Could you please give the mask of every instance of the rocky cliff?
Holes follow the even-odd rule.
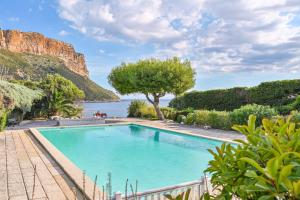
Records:
[[[25,53],[30,53],[38,55],[47,55],[56,57],[61,59],[64,63],[66,67],[75,73],[88,78],[88,71],[85,63],[85,59],[83,54],[77,53],[74,49],[72,45],[64,42],[48,38],[43,35],[39,33],[31,32],[23,32],[15,30],[0,30],[0,49],[8,50],[12,52]]]

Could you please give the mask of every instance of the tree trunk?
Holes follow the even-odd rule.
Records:
[[[160,96],[153,94],[152,94],[154,98],[154,100],[151,100],[148,94],[145,94],[148,101],[152,104],[153,104],[154,107],[158,118],[160,120],[165,120],[164,116],[159,107],[159,98]]]
[[[157,116],[159,119],[160,120],[165,120],[164,116],[159,107],[159,104],[155,102],[154,103],[153,105],[157,114]]]

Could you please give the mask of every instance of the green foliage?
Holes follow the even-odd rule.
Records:
[[[300,93],[300,79],[295,79],[297,80],[284,80],[280,81],[264,82],[255,87],[250,88],[249,91],[249,96],[250,102],[248,103],[254,103],[262,105],[278,106],[283,105],[287,105],[293,101],[293,100],[294,99],[289,97],[292,96],[296,95]]]
[[[229,113],[224,111],[218,111],[212,110],[214,111],[202,110],[198,110],[193,114],[189,114],[187,118],[187,122],[190,124],[194,124],[202,126],[209,126],[213,128],[222,129],[230,129],[231,125],[230,116],[229,118]]]
[[[188,61],[181,62],[179,58],[174,58],[161,61],[162,60],[153,59],[141,60],[136,63],[123,63],[119,66],[113,69],[110,74],[108,78],[111,85],[122,95],[135,93],[150,94],[157,93],[164,94],[168,93],[175,94],[180,94],[184,92],[194,86],[195,82],[194,77],[195,73],[191,66],[190,62]]]
[[[2,112],[0,109],[0,132],[4,130],[7,124],[7,111],[2,110]]]
[[[53,116],[60,116],[67,117],[76,116],[78,113],[76,108],[73,104],[73,101],[65,97],[65,94],[61,93],[57,91],[54,91],[53,94],[51,94],[47,100],[48,100],[48,105],[47,109],[48,115]]]
[[[176,116],[177,116],[177,112],[176,109],[168,107],[165,107],[161,108],[161,110],[166,119],[175,120]]]
[[[237,141],[239,145],[235,145],[228,143],[224,143],[221,147],[217,147],[215,151],[209,150],[214,157],[209,163],[209,168],[205,171],[211,173],[211,182],[218,191],[209,199],[231,199],[235,197],[242,199],[298,199],[300,198],[300,147],[299,143],[300,139],[300,129],[295,129],[295,124],[288,119],[279,118],[275,120],[263,119],[262,123],[263,127],[256,127],[256,117],[251,115],[248,121],[248,125],[235,125],[233,128],[246,136],[247,140],[243,141]]]
[[[186,116],[184,115],[177,115],[176,120],[176,122],[181,123],[185,123],[186,119]]]
[[[144,101],[140,100],[132,100],[128,108],[128,117],[146,118],[147,119],[156,119],[156,113],[153,107],[149,105]]]
[[[294,110],[298,110],[299,112],[300,108],[300,95],[298,96],[297,96],[295,100],[294,99],[294,103],[293,101],[289,106]]]
[[[145,94],[149,102],[153,104],[157,113],[157,117],[163,121],[164,117],[159,107],[159,99],[164,96],[168,93],[177,95],[182,93],[194,86],[195,82],[194,77],[195,73],[191,66],[190,62],[188,61],[181,62],[179,58],[173,58],[165,60],[151,59],[141,60],[136,63],[123,63],[119,66],[113,69],[108,77],[109,82],[119,93],[123,95],[136,93],[140,93]],[[150,98],[150,94],[154,98],[152,99]]]
[[[188,189],[184,192],[181,193],[174,197],[170,194],[165,194],[164,196],[169,200],[189,200],[189,196],[190,196],[191,189],[190,188]]]
[[[137,117],[137,118],[142,116],[141,113],[141,109],[142,107],[146,107],[147,105],[145,101],[139,100],[135,100],[131,101],[131,102],[128,108],[128,117]]]
[[[4,81],[0,81],[0,92],[3,96],[2,99],[3,97],[4,104],[8,104],[9,105],[4,105],[5,108],[8,109],[7,108],[11,110],[15,108],[20,108],[24,113],[30,111],[31,108],[34,101],[34,100],[41,99],[44,94],[41,90],[33,90],[21,85],[16,84]]]
[[[94,101],[113,100],[117,100],[120,98],[111,91],[107,90],[99,86],[94,82],[87,78],[79,75],[66,68],[62,60],[51,56],[46,56],[36,55],[25,53],[15,53],[5,50],[0,50],[0,65],[7,67],[9,70],[9,75],[8,79],[23,80],[28,80],[39,81],[44,78],[49,74],[59,74],[64,77],[73,82],[80,89],[84,91],[86,95],[85,100]]]
[[[232,88],[230,89],[224,89],[204,91],[202,92],[194,91],[190,92],[178,97],[171,100],[169,106],[178,109],[184,109],[190,107],[195,109],[206,110],[217,110],[222,111],[226,110],[229,111],[238,108],[242,105],[246,103],[246,92],[245,88]]]
[[[195,110],[191,108],[187,108],[187,109],[176,111],[173,121],[174,119],[175,121],[179,118],[177,117],[181,115],[185,117],[188,116],[189,113],[193,113],[194,111]]]
[[[289,103],[291,104],[276,107],[276,111],[277,110],[279,114],[284,115],[288,115],[292,112],[290,111],[297,110],[299,111],[300,109],[300,95],[296,97],[293,102]]]
[[[281,105],[283,106],[279,106],[275,107],[275,108],[278,113],[278,114],[282,115],[286,116],[284,115],[289,115],[290,113],[293,109],[291,105]]]
[[[48,116],[58,115],[59,116],[69,117],[78,115],[79,110],[73,105],[75,100],[79,100],[84,98],[84,92],[77,88],[72,82],[57,74],[53,75],[48,75],[39,85],[43,90],[46,95],[46,99],[43,99],[43,103],[44,107],[42,107],[44,113]]]
[[[300,112],[298,111],[292,111],[288,117],[289,117],[291,121],[295,123],[297,127],[300,127]]]
[[[241,108],[233,110],[230,114],[230,119],[233,125],[234,124],[246,124],[249,116],[252,114],[257,116],[258,122],[257,120],[257,125],[259,125],[263,118],[270,118],[277,115],[278,114],[276,110],[275,109],[270,107],[271,106],[266,106],[254,104],[251,104],[243,106]]]
[[[282,81],[265,82],[255,87],[247,88],[235,88],[214,90],[204,91],[196,91],[190,92],[178,97],[174,98],[170,103],[170,107],[173,107],[177,109],[182,109],[186,108],[191,107],[195,109],[203,109],[225,111],[223,110],[230,111],[238,108],[243,105],[256,103],[260,105],[281,106],[290,104],[294,100],[291,97],[296,95],[300,93],[300,80],[286,80]]]
[[[63,95],[65,99],[72,101],[83,99],[85,95],[83,91],[78,88],[74,83],[69,80],[57,74],[53,74],[55,75],[47,75],[47,77],[41,81],[40,86],[39,86],[46,94],[48,96],[52,97],[54,93],[58,92],[59,93]]]
[[[146,105],[148,106],[141,107],[140,112],[141,112],[141,116],[142,118],[151,119],[157,119],[157,116],[154,108],[153,107],[153,106]]]

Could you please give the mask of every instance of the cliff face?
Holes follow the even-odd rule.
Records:
[[[13,52],[24,53],[30,53],[38,55],[48,55],[57,57],[64,61],[64,63],[68,69],[84,77],[88,77],[88,71],[86,66],[85,61],[84,55],[76,52],[71,44],[68,44],[64,42],[55,40],[53,39],[47,38],[43,35],[39,33],[31,32],[23,32],[15,30],[0,30],[0,49],[5,49]]]

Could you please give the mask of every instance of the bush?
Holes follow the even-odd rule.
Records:
[[[194,124],[202,126],[210,126],[213,128],[226,129],[230,129],[231,127],[231,123],[229,115],[229,113],[224,111],[214,111],[202,110],[198,110],[193,113],[189,113],[187,117],[186,118],[186,124],[190,125]]]
[[[183,122],[184,124],[186,120],[186,116],[184,115],[178,115],[176,119],[176,122],[181,123]]]
[[[283,115],[289,115],[292,110],[293,110],[292,106],[288,105],[282,105],[284,106],[279,106],[275,108],[278,113],[278,114]]]
[[[132,100],[128,108],[128,117],[144,118],[149,119],[157,119],[155,110],[153,106],[149,105],[144,101],[140,100]]]
[[[151,119],[157,119],[156,111],[155,110],[153,106],[145,105],[147,106],[142,106],[140,109],[140,113],[142,118]]]
[[[300,95],[298,96],[297,96],[295,100],[294,99],[294,103],[293,101],[289,106],[290,108],[294,110],[298,110],[299,112],[300,108]]]
[[[131,101],[131,102],[128,108],[128,117],[142,117],[141,112],[141,108],[146,107],[147,105],[145,101],[139,100],[135,100]]]
[[[7,124],[7,112],[3,110],[1,111],[0,112],[0,132],[4,130]]]
[[[209,150],[215,158],[209,162],[209,166],[206,171],[211,174],[211,182],[213,186],[219,192],[215,192],[213,196],[204,199],[296,199],[300,199],[300,147],[297,141],[300,141],[300,129],[295,129],[295,124],[287,120],[280,118],[275,121],[267,119],[263,119],[263,127],[256,128],[255,123],[256,117],[252,115],[249,118],[248,125],[240,126],[234,126],[234,129],[240,132],[246,136],[247,140],[243,141],[238,141],[239,145],[234,145],[229,143],[225,143],[215,151]]]
[[[242,106],[241,108],[233,110],[230,114],[230,119],[232,124],[246,124],[249,116],[252,114],[257,116],[258,122],[257,120],[257,125],[261,125],[260,124],[263,118],[272,118],[270,117],[275,116],[278,114],[276,110],[275,109],[270,107],[271,106],[266,106],[254,104],[250,104],[248,105]]]
[[[194,115],[188,115],[187,120],[189,124],[194,123],[201,126],[209,126],[213,128],[224,129],[226,130],[231,128],[231,123],[229,115],[229,113],[224,111],[214,111],[202,110],[198,110],[200,111],[195,111]],[[194,122],[192,122],[192,120],[193,118]]]
[[[30,111],[34,100],[38,100],[42,98],[44,94],[41,90],[33,90],[26,87],[22,85],[14,84],[6,81],[0,80],[0,90],[1,98],[4,104],[4,108],[12,110],[15,108],[20,108],[24,113]]]
[[[209,125],[213,128],[221,129],[225,129],[226,130],[231,128],[231,123],[229,115],[229,113],[224,111],[210,111],[208,117],[208,121]]]
[[[188,125],[194,125],[195,123],[195,119],[196,113],[195,115],[196,110],[194,113],[189,113],[186,118],[186,122],[184,122]]]
[[[208,116],[210,111],[206,110],[197,110],[196,112],[195,110],[194,117],[194,123],[201,126],[205,126],[209,125],[208,122],[209,121],[208,118],[209,120]]]
[[[177,111],[173,108],[168,107],[165,107],[161,108],[161,110],[163,114],[166,119],[175,120],[176,115]]]
[[[176,120],[180,114],[181,115],[182,115],[186,117],[189,113],[193,113],[194,111],[194,109],[190,108],[188,108],[183,110],[177,111],[175,113],[174,119]]]
[[[223,89],[203,91],[195,91],[187,93],[181,96],[175,98],[170,102],[169,106],[181,110],[190,107],[199,110],[206,109],[208,110],[231,111],[240,107],[247,104],[254,104],[276,106],[281,106],[290,104],[294,100],[293,97],[300,93],[300,79],[298,80],[290,80],[267,82],[262,83],[255,87],[248,88],[242,87],[233,88],[227,89]]]
[[[189,107],[194,109],[207,110],[217,110],[221,111],[225,110],[229,111],[239,107],[247,103],[246,99],[246,88],[233,88],[229,89],[224,89],[204,91],[195,91],[185,94],[170,101],[169,106],[180,110],[185,109]]]
[[[300,93],[300,79],[295,79],[297,80],[286,80],[278,81],[264,82],[255,87],[249,88],[248,95],[249,99],[249,103],[253,103],[262,105],[279,106],[283,105],[287,105],[294,101],[293,95],[294,96]]]

